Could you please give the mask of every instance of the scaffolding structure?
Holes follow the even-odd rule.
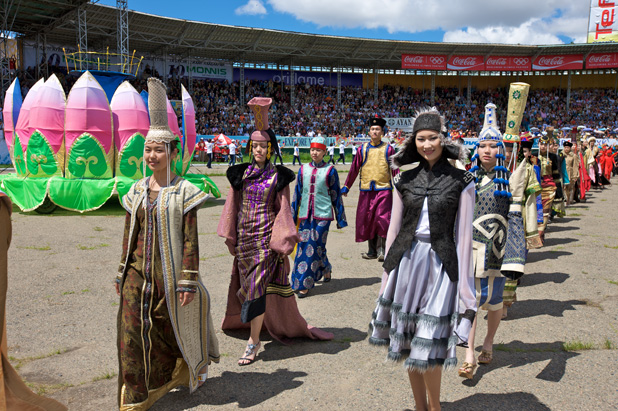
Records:
[[[122,72],[124,72],[124,68],[127,67],[129,51],[129,30],[128,7],[128,0],[116,0],[116,7],[118,10],[117,33],[117,52],[121,57],[120,65],[123,69]]]

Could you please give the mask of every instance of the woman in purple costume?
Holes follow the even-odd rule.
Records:
[[[295,179],[293,171],[281,166],[275,166],[270,163],[271,156],[277,149],[276,137],[268,125],[267,112],[272,100],[268,98],[255,98],[248,102],[254,113],[257,130],[252,135],[247,147],[253,157],[252,162],[230,167],[226,173],[231,186],[219,224],[217,234],[223,238],[234,259],[226,312],[222,325],[222,329],[250,328],[250,337],[245,351],[238,364],[242,366],[252,364],[260,347],[260,332],[264,326],[273,338],[285,343],[289,338],[302,337],[326,340],[334,338],[332,334],[310,326],[299,313],[289,281],[290,266],[288,258],[299,238],[291,213],[289,184]]]

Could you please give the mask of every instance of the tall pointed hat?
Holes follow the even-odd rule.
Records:
[[[176,140],[177,137],[173,134],[169,126],[167,108],[166,87],[164,83],[157,78],[151,77],[148,80],[148,107],[150,118],[150,127],[145,139],[145,143],[150,143],[154,142],[161,143],[170,143]]]
[[[498,197],[512,197],[509,191],[508,172],[504,165],[505,161],[505,152],[503,138],[498,126],[496,114],[496,106],[492,103],[488,103],[485,107],[485,115],[483,128],[479,134],[479,139],[475,146],[475,152],[471,159],[472,165],[470,170],[477,178],[477,187],[480,182],[478,178],[478,172],[480,169],[480,164],[478,150],[481,142],[488,141],[495,141],[499,149],[497,156],[496,154],[497,162],[493,170],[495,172],[495,176],[493,180],[496,188],[493,194]]]

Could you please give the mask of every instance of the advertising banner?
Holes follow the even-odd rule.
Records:
[[[618,13],[616,1],[610,0],[591,0],[587,41],[588,43],[603,42],[618,42],[618,26],[616,17]]]
[[[483,56],[452,56],[448,61],[447,66],[448,70],[465,71],[473,70],[474,71],[481,71],[485,70],[485,64]]]
[[[402,69],[409,69],[432,70],[446,70],[447,56],[439,55],[424,55],[402,54]]]
[[[546,55],[544,56],[538,56],[534,61],[532,66],[533,70],[572,70],[583,69],[583,55]]]
[[[328,86],[337,87],[337,73],[325,72],[294,71],[295,85],[302,84]],[[271,81],[275,83],[283,83],[289,86],[291,79],[290,71],[259,69],[244,69],[245,80],[266,81]],[[363,78],[361,73],[341,73],[341,87],[349,86],[358,87],[362,87],[363,83]],[[235,67],[233,81],[239,81],[240,77],[240,70]]]
[[[490,56],[485,62],[485,70],[490,71],[530,71],[532,64],[532,58],[527,56]]]
[[[226,80],[231,82],[233,77],[233,72],[232,65],[228,63],[215,61],[209,62],[194,62],[190,63],[180,61],[182,62],[168,62],[167,68],[168,78],[181,77],[188,77],[190,76],[194,79],[215,79]]]
[[[413,125],[413,118],[384,118],[387,123],[387,127],[390,129],[395,129],[405,131],[412,131]]]
[[[585,63],[586,69],[613,68],[618,67],[618,53],[592,53],[588,55]]]

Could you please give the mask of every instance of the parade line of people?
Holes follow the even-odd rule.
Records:
[[[398,151],[383,140],[386,121],[378,117],[368,118],[369,141],[358,147],[344,185],[334,166],[323,160],[329,149],[323,136],[311,139],[311,162],[301,165],[297,175],[285,166],[271,163],[280,149],[268,117],[272,98],[255,97],[248,103],[256,124],[246,148],[249,162],[231,165],[226,172],[230,187],[217,230],[233,257],[227,305],[221,329],[247,329],[247,348],[239,355],[238,366],[251,366],[261,350],[260,332],[264,330],[285,345],[295,338],[332,341],[334,334],[308,324],[300,312],[295,299],[309,297],[316,282],[329,283],[333,274],[326,247],[331,221],[340,229],[348,225],[343,201],[359,178],[359,198],[356,213],[356,241],[369,243],[361,258],[382,262],[381,286],[372,315],[368,301],[369,344],[388,347],[387,359],[405,365],[417,410],[439,410],[442,371],[457,367],[456,346],[465,347],[465,359],[456,372],[462,378],[473,379],[478,366],[494,361],[493,342],[501,322],[516,299],[517,286],[523,274],[528,250],[543,247],[548,225],[574,203],[584,201],[591,187],[605,188],[616,170],[614,150],[597,146],[595,138],[586,134],[565,143],[562,153],[552,127],[540,135],[538,156],[532,155],[533,135],[518,132],[525,105],[507,111],[516,117],[504,134],[498,129],[497,108],[492,102],[485,106],[484,124],[471,157],[460,141],[448,137],[445,119],[435,107],[417,111],[412,130]],[[145,139],[144,163],[153,173],[135,183],[123,200],[126,215],[121,260],[115,284],[120,300],[117,322],[119,373],[117,400],[120,411],[147,410],[167,392],[184,384],[192,393],[207,382],[209,365],[220,361],[208,290],[200,279],[197,211],[208,196],[174,173],[171,165],[178,154],[178,144],[167,123],[166,87],[158,78],[148,79],[150,127]],[[24,409],[64,410],[62,405],[31,394],[6,362],[6,344],[2,349],[5,391],[15,397],[1,401],[20,401]],[[488,326],[478,357],[474,351],[478,312],[486,309]],[[0,250],[1,267],[6,278],[6,253],[10,239],[10,224],[0,240],[8,245]],[[0,217],[10,222],[10,201],[0,192]]]

